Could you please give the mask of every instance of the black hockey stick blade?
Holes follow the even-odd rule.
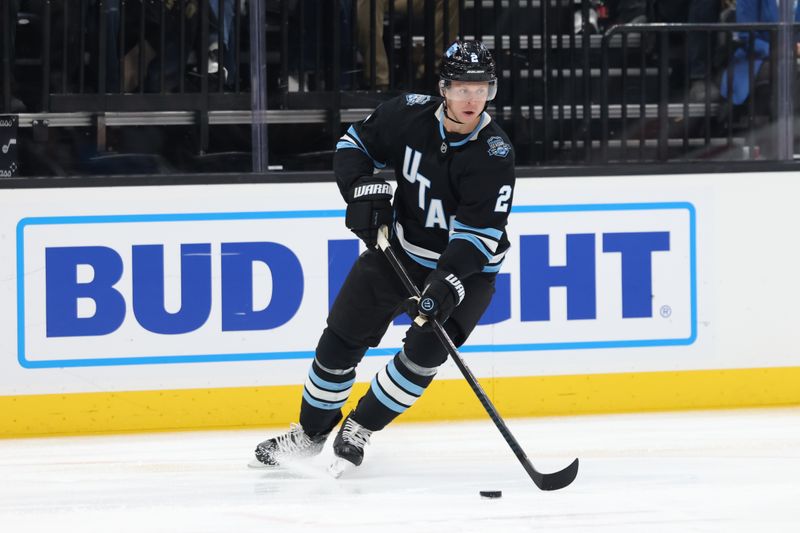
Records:
[[[431,325],[434,332],[460,370],[465,379],[513,452],[538,488],[544,491],[558,490],[567,486],[576,478],[579,466],[579,462],[577,458],[567,467],[557,472],[551,473],[542,473],[536,470],[524,451],[510,431],[476,378],[461,357],[452,340],[439,322],[433,318]],[[411,296],[420,297],[420,293],[407,271],[395,254],[388,240],[388,229],[385,225],[378,230],[378,245]],[[414,321],[420,321],[419,317]]]
[[[577,457],[569,466],[557,472],[544,474],[536,472],[538,474],[538,478],[531,475],[532,478],[537,487],[544,491],[552,491],[561,489],[569,485],[573,482],[577,475],[579,467],[579,461]]]

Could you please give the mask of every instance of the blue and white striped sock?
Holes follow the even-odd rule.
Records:
[[[341,409],[348,399],[355,381],[355,367],[336,369],[325,367],[315,359],[312,363],[304,387],[300,418],[300,422],[306,432],[311,435],[327,432],[341,419]]]
[[[365,427],[374,431],[381,429],[399,415],[409,408],[421,395],[433,379],[439,367],[423,367],[410,360],[401,349],[372,380],[369,390],[359,403],[353,418]]]

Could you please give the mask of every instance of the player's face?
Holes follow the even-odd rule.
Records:
[[[447,99],[448,109],[455,118],[465,124],[474,126],[479,119],[489,96],[489,82],[471,82],[453,81],[449,87],[444,90],[444,95]]]

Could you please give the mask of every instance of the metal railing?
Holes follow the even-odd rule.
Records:
[[[12,20],[12,7],[11,2],[3,2],[0,6],[0,79],[0,89],[2,96],[0,100],[0,112],[11,110],[11,75],[13,67],[13,54],[12,52],[14,35],[12,31],[12,25],[16,25],[16,19]]]
[[[93,0],[61,1],[43,0],[36,3],[36,11],[23,14],[31,37],[38,39],[37,57],[25,59],[29,72],[38,65],[38,74],[25,84],[31,113],[45,118],[50,127],[69,126],[82,121],[76,114],[89,116],[97,131],[98,149],[104,149],[105,128],[110,125],[178,124],[192,123],[198,126],[198,150],[208,149],[208,127],[216,114],[232,112],[225,120],[235,120],[235,112],[250,111],[249,78],[241,76],[247,40],[243,25],[244,17],[238,7],[223,20],[212,16],[213,7],[220,16],[225,13],[227,0]],[[3,63],[5,87],[2,108],[9,109],[10,89],[8,82],[15,58],[9,57],[10,39],[8,28],[16,22],[4,1],[0,23],[4,30]],[[216,47],[218,74],[209,74],[209,53]],[[38,97],[30,96],[38,82]],[[20,119],[21,126],[28,126],[30,121]],[[211,31],[216,31],[216,37],[211,39]],[[222,75],[228,69],[228,78]]]
[[[635,151],[634,160],[647,160],[700,159],[718,156],[724,150],[741,158],[776,158],[773,148],[779,144],[780,135],[777,118],[779,106],[777,76],[779,48],[778,41],[779,24],[660,24],[624,25],[611,28],[603,35],[602,76],[600,162],[630,161],[629,150]],[[612,118],[609,87],[609,45],[615,39],[622,39],[623,58],[627,58],[626,43],[634,35],[641,41],[653,42],[653,55],[657,56],[657,107],[655,116],[648,116],[644,91],[640,89],[639,98],[629,98],[628,81],[623,75],[620,91],[622,98],[619,116]],[[704,99],[698,102],[690,102],[689,47],[682,51],[683,72],[680,86],[676,92],[670,83],[671,36],[680,35],[686,40],[692,32],[704,35],[705,73]],[[741,106],[731,104],[731,96],[735,83],[731,62],[738,47],[746,53],[749,95]],[[756,35],[769,43],[769,58],[760,58],[769,66],[766,76],[757,72]],[[720,75],[713,72],[712,44],[720,41],[724,64]],[[647,126],[642,119],[654,121],[656,154],[647,156]],[[768,106],[757,106],[759,84],[769,90]],[[712,89],[724,82],[730,95],[712,99]],[[629,128],[631,106],[641,123]],[[609,151],[613,140],[617,141],[618,155],[612,158]],[[611,118],[618,119],[616,135],[612,135]],[[639,87],[643,88],[643,69],[640,69]],[[645,51],[642,47],[640,65],[645,62]],[[631,128],[638,134],[638,140],[630,137]],[[738,125],[734,115],[742,115]],[[768,120],[766,127],[762,119]]]
[[[189,112],[198,128],[198,150],[208,150],[208,131],[211,111],[246,111],[250,107],[249,90],[245,93],[240,74],[243,37],[241,11],[234,8],[231,21],[211,21],[211,2],[215,3],[219,14],[225,13],[225,0],[194,1],[188,0],[161,1],[143,0],[83,0],[61,3],[61,17],[54,21],[50,1],[45,2],[43,16],[44,26],[42,47],[46,51],[53,50],[53,39],[57,40],[62,54],[60,79],[53,85],[44,65],[42,79],[42,110],[48,112],[91,111],[104,114],[125,112],[128,124],[168,123],[177,118],[164,113]],[[209,75],[210,51],[216,45],[218,73]],[[228,38],[231,52],[225,56],[225,24],[230,24]],[[95,31],[90,31],[91,9],[93,8]],[[212,22],[216,27],[216,39],[211,39]],[[50,65],[49,54],[44,53],[45,65]],[[228,80],[223,73],[231,70]]]
[[[209,151],[209,127],[217,125],[251,125],[260,115],[272,126],[316,125],[316,145],[301,133],[296,150],[330,155],[343,126],[368,114],[378,103],[403,91],[436,92],[438,45],[456,36],[482,39],[494,53],[502,89],[489,108],[516,145],[519,164],[577,164],[700,159],[720,157],[775,157],[764,134],[777,135],[777,129],[762,128],[757,102],[751,97],[743,110],[708,97],[702,102],[688,101],[688,73],[677,68],[688,61],[679,41],[694,32],[705,33],[707,42],[723,35],[723,56],[732,57],[736,34],[749,33],[750,80],[753,87],[753,33],[765,32],[775,54],[778,26],[766,24],[649,24],[616,26],[599,35],[588,32],[590,1],[584,0],[576,7],[572,0],[391,0],[369,2],[365,12],[359,14],[355,0],[265,0],[257,5],[267,12],[257,39],[250,39],[250,12],[237,0],[232,15],[218,23],[212,12],[224,14],[230,0],[37,0],[38,56],[24,66],[34,79],[35,94],[28,113],[19,116],[22,128],[46,119],[51,127],[93,127],[99,153],[106,148],[106,128],[142,125],[186,125],[194,128],[198,153]],[[13,69],[8,1],[0,4],[3,84],[0,113],[10,110],[9,74]],[[251,95],[251,42],[257,43],[266,67],[266,99]],[[228,77],[208,73],[208,50],[216,44],[220,69],[229,68]],[[707,58],[707,82],[715,82],[711,56]],[[774,101],[765,120],[774,125],[777,105]],[[778,61],[770,60],[768,78],[775,80]],[[577,8],[581,34],[574,29]],[[379,65],[384,52],[387,67]],[[227,47],[223,26],[228,25]]]

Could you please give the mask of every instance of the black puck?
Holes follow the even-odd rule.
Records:
[[[480,491],[480,496],[484,498],[494,499],[503,497],[502,496],[502,491],[497,490],[499,491]]]

